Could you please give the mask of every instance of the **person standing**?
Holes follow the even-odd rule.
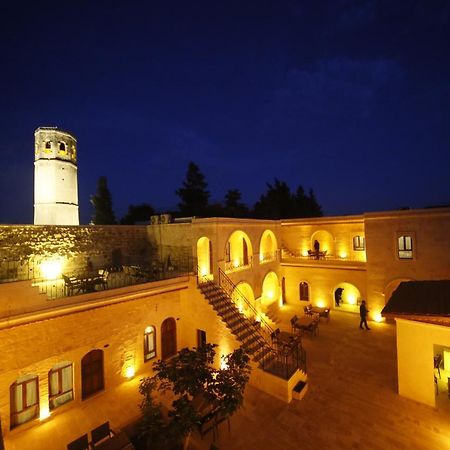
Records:
[[[369,326],[368,328],[367,319],[368,309],[367,309],[365,300],[362,300],[360,307],[360,319],[361,317],[360,324],[360,328],[363,329],[363,323],[365,326],[366,330],[370,330]]]

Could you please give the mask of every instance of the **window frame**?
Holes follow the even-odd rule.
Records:
[[[300,301],[309,301],[309,291],[310,291],[309,287],[309,283],[305,281],[303,281],[299,283],[299,297]],[[305,293],[305,288],[306,290],[306,296]]]
[[[405,260],[409,260],[414,259],[414,248],[415,250],[414,235],[411,233],[399,233],[397,236],[397,255],[398,259]],[[408,240],[410,245],[406,245]]]
[[[56,368],[52,367],[48,373],[48,381],[49,405],[49,409],[53,410],[69,402],[74,400],[74,384],[73,375],[74,377],[73,362],[67,362],[67,364],[61,366]],[[67,367],[71,367],[71,388],[65,391],[62,391],[63,384],[62,379],[63,375],[62,374],[63,370],[67,368]],[[52,374],[57,372],[58,376],[58,386],[59,390],[57,394],[51,394],[52,390]],[[53,406],[53,401],[71,392],[71,398],[60,404],[56,406]]]
[[[355,235],[352,240],[353,242],[353,250],[356,251],[365,251],[365,236],[359,235]]]
[[[206,331],[199,329],[197,329],[197,347],[198,349],[203,348],[206,346],[207,342]]]
[[[144,330],[144,362],[146,362],[156,358],[157,354],[156,339],[156,329],[154,326],[150,325]],[[149,343],[150,336],[152,336],[152,341],[153,347],[151,350]],[[150,331],[146,331],[150,329],[152,330]]]
[[[40,406],[39,389],[39,379],[38,375],[32,375],[31,378],[21,381],[15,381],[10,387],[10,428],[12,429],[23,424],[33,420],[39,417]],[[28,405],[27,403],[27,388],[26,386],[30,383],[35,383],[35,390],[36,402],[32,404]],[[16,410],[16,387],[21,385],[22,397],[22,410]],[[18,423],[17,418],[19,415],[25,413],[33,408],[35,408],[35,414],[26,420],[22,422]]]

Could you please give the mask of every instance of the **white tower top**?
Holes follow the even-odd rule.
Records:
[[[35,184],[34,223],[41,225],[79,225],[77,176],[77,140],[70,132],[60,130],[56,127],[39,127],[35,132]]]

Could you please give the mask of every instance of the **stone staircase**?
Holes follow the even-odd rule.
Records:
[[[226,325],[242,344],[243,348],[247,351],[253,360],[263,369],[267,370],[275,363],[276,357],[276,353],[261,329],[260,323],[251,321],[240,312],[228,294],[218,285],[211,281],[206,281],[198,285],[199,289]]]

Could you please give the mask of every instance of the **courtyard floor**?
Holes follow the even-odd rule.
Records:
[[[397,379],[395,325],[369,322],[372,331],[360,330],[358,315],[333,311],[330,322],[321,321],[318,336],[304,339],[308,362],[308,391],[301,401],[294,400],[288,405],[250,386],[246,390],[244,406],[231,418],[231,432],[228,431],[226,422],[221,425],[215,445],[220,449],[234,450],[347,449],[412,449],[441,450],[450,448],[450,400],[445,391],[440,395],[437,409],[432,408],[401,397],[397,393]],[[139,416],[139,395],[137,391],[139,376],[116,388],[83,402],[79,408],[72,408],[30,429],[10,433],[5,439],[5,450],[65,450],[67,443],[109,419],[112,429],[123,429],[131,419]],[[211,434],[202,439],[194,433],[190,441],[190,450],[208,450],[212,441]],[[289,319],[300,311],[285,306],[278,316],[282,329],[289,331]]]

